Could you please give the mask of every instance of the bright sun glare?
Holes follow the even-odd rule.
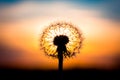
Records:
[[[82,34],[80,32],[73,24],[65,22],[58,22],[51,24],[44,30],[40,40],[41,44],[41,46],[44,51],[48,56],[57,57],[58,57],[58,52],[55,50],[57,50],[57,46],[55,45],[54,45],[53,41],[56,36],[64,35],[68,37],[69,39],[69,41],[66,45],[66,47],[67,51],[71,54],[67,54],[67,52],[63,53],[63,55],[65,58],[68,57],[72,57],[72,56],[76,54],[74,53],[79,53],[79,50],[81,46],[82,42],[82,36],[81,38]]]

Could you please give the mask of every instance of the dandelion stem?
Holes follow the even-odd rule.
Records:
[[[62,71],[63,73],[63,54],[60,50],[58,53],[59,65],[58,63],[59,69],[59,79],[62,80],[63,76]]]

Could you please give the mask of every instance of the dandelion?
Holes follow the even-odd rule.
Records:
[[[42,35],[41,39],[40,43],[41,41],[41,45],[44,50],[45,54],[49,56],[51,56],[57,58],[58,58],[58,50],[57,52],[58,45],[55,45],[57,44],[53,41],[56,39],[61,36],[62,38],[62,35],[64,40],[65,36],[68,38],[68,42],[65,44],[66,50],[63,50],[63,54],[62,52],[64,58],[71,57],[75,55],[77,52],[78,54],[81,47],[82,39],[80,31],[78,31],[78,30],[75,26],[70,23],[64,22],[56,22],[58,23],[51,24],[45,29]],[[59,40],[57,41],[62,44],[61,41],[62,43],[62,40],[58,38]]]
[[[77,53],[79,53],[79,51],[81,47],[82,42],[83,38],[82,40],[82,35],[81,33],[73,24],[65,22],[55,22],[57,23],[50,24],[44,31],[41,37],[41,45],[46,55],[53,57],[58,58],[59,62],[58,66],[59,65],[60,78],[58,78],[62,80],[62,76],[63,64],[63,58],[69,58],[73,56]]]

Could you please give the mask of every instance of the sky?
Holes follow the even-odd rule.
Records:
[[[9,67],[27,69],[57,69],[58,67],[58,60],[45,55],[43,51],[44,50],[40,50],[40,44],[39,40],[41,35],[43,31],[48,25],[57,21],[64,21],[69,22],[77,26],[78,29],[80,29],[83,35],[84,39],[82,47],[79,54],[75,54],[77,55],[72,58],[64,60],[64,69],[81,68],[87,68],[108,69],[113,69],[117,67],[118,67],[120,58],[120,51],[119,47],[120,37],[120,31],[119,33],[120,27],[120,10],[119,6],[120,4],[119,0],[65,0],[48,0],[50,1],[44,0],[12,0],[0,0],[0,67]]]

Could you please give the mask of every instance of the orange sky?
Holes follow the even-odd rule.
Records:
[[[7,44],[8,47],[14,49],[12,50],[16,50],[19,49],[18,53],[17,52],[14,54],[10,52],[8,54],[12,55],[13,60],[12,60],[8,58],[8,59],[4,56],[0,56],[1,57],[5,57],[1,59],[0,60],[1,65],[4,65],[29,69],[37,68],[42,69],[57,69],[58,65],[58,63],[57,59],[54,59],[45,55],[44,56],[44,52],[40,50],[39,41],[40,35],[46,26],[55,21],[65,21],[70,22],[78,26],[77,28],[81,30],[84,38],[83,45],[80,51],[81,53],[72,58],[64,60],[64,68],[67,69],[74,67],[81,68],[79,67],[88,68],[114,68],[117,64],[116,60],[116,56],[119,56],[119,36],[120,38],[119,32],[119,28],[120,24],[114,21],[100,17],[101,12],[94,10],[82,9],[78,9],[69,5],[67,5],[61,4],[64,6],[60,7],[61,3],[59,3],[53,5],[49,7],[45,7],[45,5],[41,5],[43,8],[44,6],[46,10],[42,10],[43,14],[39,16],[30,18],[29,19],[25,19],[0,23],[1,25],[1,36],[0,34],[1,38],[3,44]],[[25,11],[21,8],[19,7],[24,5],[26,4],[22,4],[14,8],[14,7],[9,9],[8,11],[16,10],[21,11],[19,10]],[[53,7],[57,7],[59,10],[55,11],[57,10]],[[25,5],[28,6],[28,5],[29,4]],[[17,54],[19,54],[18,55],[14,55]],[[31,5],[34,6],[36,5]]]

